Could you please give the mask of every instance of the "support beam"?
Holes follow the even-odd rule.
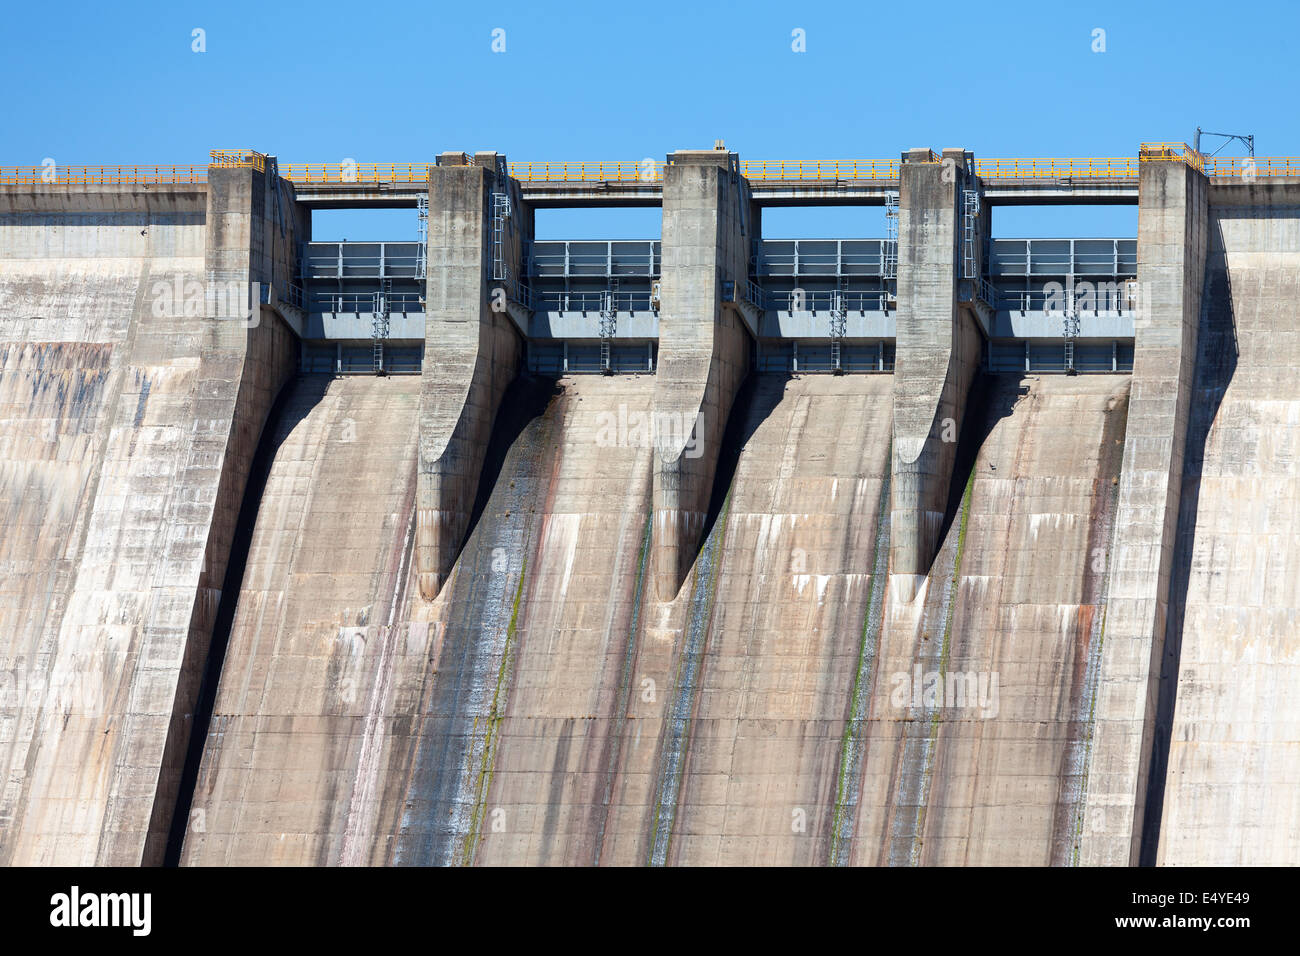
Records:
[[[891,568],[898,600],[912,601],[937,551],[968,391],[979,364],[982,342],[971,302],[958,302],[962,260],[961,239],[962,191],[976,183],[968,171],[968,154],[958,148],[945,150],[941,158],[924,149],[906,152],[901,169],[900,190],[897,332],[894,389],[894,427],[891,520]]]
[[[511,215],[506,224],[503,255],[512,279],[519,278],[523,244],[532,235],[532,215],[520,199],[517,182],[507,177],[500,182],[497,171],[505,161],[495,153],[477,153],[472,161],[464,154],[444,154],[429,172],[429,203],[426,304],[426,339],[422,384],[416,561],[421,596],[428,601],[436,597],[453,566],[468,529],[482,468],[501,396],[518,371],[522,358],[522,342],[500,295],[494,295],[492,237],[493,191],[506,190],[510,196]]]
[[[1139,303],[1135,326],[1135,354],[1109,588],[1091,758],[1086,780],[1086,814],[1081,824],[1078,860],[1082,865],[1136,865],[1138,861],[1159,686],[1190,404],[1192,394],[1205,262],[1208,183],[1204,175],[1181,161],[1149,161],[1141,163],[1138,238]]]
[[[694,563],[710,501],[722,437],[736,392],[749,370],[751,340],[739,311],[722,304],[722,281],[744,282],[748,276],[751,212],[748,184],[738,173],[733,154],[719,150],[676,152],[664,170],[660,343],[660,360],[655,389],[655,417],[657,432],[656,469],[653,482],[655,580],[659,599],[672,600]]]

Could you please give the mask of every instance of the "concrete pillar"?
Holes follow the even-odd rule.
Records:
[[[738,310],[722,304],[722,281],[735,281],[738,296],[748,276],[752,214],[748,185],[739,174],[734,154],[721,150],[674,152],[664,173],[659,367],[654,391],[657,434],[656,470],[653,479],[655,581],[659,600],[674,598],[694,562],[709,505],[722,437],[736,392],[749,370],[751,337]]]
[[[963,149],[945,149],[941,158],[922,148],[904,154],[900,175],[896,354],[894,380],[894,428],[891,518],[891,568],[898,600],[912,601],[937,552],[968,390],[978,368],[982,339],[970,303],[959,303],[962,190],[975,184]]]
[[[498,178],[497,167],[506,165],[504,155],[478,152],[472,161],[463,153],[444,153],[429,173],[429,201],[426,309],[426,340],[422,381],[416,560],[421,597],[432,601],[450,572],[468,530],[482,468],[502,394],[517,373],[522,356],[522,340],[494,288],[492,242],[493,193],[504,190],[510,197],[510,215],[506,225],[503,254],[512,283],[520,277],[523,245],[532,235],[532,212],[524,207],[515,180]]]
[[[254,456],[275,399],[295,371],[299,351],[296,337],[274,309],[260,304],[265,287],[284,295],[296,269],[298,240],[309,227],[295,206],[292,185],[275,175],[273,158],[266,167],[210,168],[207,191],[205,274],[208,309],[199,347],[200,377],[197,397],[192,409],[190,451],[182,471],[173,478],[182,505],[164,547],[169,568],[185,563],[199,576],[184,646],[175,650],[180,665],[142,861],[151,866],[162,862],[192,732],[205,730],[194,726],[194,716],[209,654],[237,524]],[[253,311],[246,322],[229,314],[230,295],[221,303],[221,290],[236,290]],[[149,620],[153,645],[168,642],[166,622],[156,615]],[[189,518],[195,505],[210,508],[208,523]],[[118,793],[112,795],[106,819],[113,820]]]
[[[1081,825],[1079,862],[1084,865],[1136,865],[1138,860],[1160,677],[1190,401],[1192,393],[1205,262],[1208,183],[1204,175],[1180,161],[1142,161],[1139,176],[1138,271],[1139,304],[1135,324],[1135,353],[1106,616],[1090,765],[1087,772],[1086,815]]]

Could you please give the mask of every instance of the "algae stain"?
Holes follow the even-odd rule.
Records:
[[[968,525],[971,495],[977,468],[973,462],[963,494],[957,544],[952,573],[949,582],[949,593],[938,666],[939,686],[945,686],[947,669],[951,647],[952,624]],[[922,776],[922,798],[919,802],[916,827],[910,862],[914,866],[918,865],[928,807],[929,784],[933,774],[934,756],[940,722],[940,712],[937,708],[931,716],[927,744],[927,751]]]
[[[666,753],[663,757],[650,832],[650,851],[647,865],[664,866],[669,856],[685,758],[689,749],[699,674],[711,630],[711,617],[717,589],[719,554],[728,523],[733,490],[729,487],[717,524],[696,565],[697,582],[692,598],[692,612],[685,645],[678,663],[675,679],[677,693],[668,720]],[[706,577],[702,585],[698,576],[702,573]]]
[[[508,679],[513,659],[520,603],[527,572],[527,556],[523,560],[514,598],[492,702],[489,712],[484,719],[484,744],[480,766],[475,783],[475,804],[465,841],[461,864],[467,866],[472,864],[479,840],[494,768],[495,754],[508,691]],[[477,734],[479,720],[476,716],[474,729]]]
[[[881,489],[876,533],[872,558],[872,583],[868,592],[860,638],[858,659],[851,692],[850,711],[841,742],[839,771],[837,776],[828,863],[834,866],[848,865],[848,852],[853,836],[859,784],[861,725],[869,708],[868,691],[872,681],[877,649],[876,635],[883,621],[883,592],[888,573],[888,545],[890,538],[889,510],[891,475],[887,469]],[[882,616],[873,628],[873,611]],[[892,441],[885,461],[892,462]]]

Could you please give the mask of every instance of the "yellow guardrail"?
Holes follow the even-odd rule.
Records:
[[[314,184],[384,183],[422,183],[427,181],[429,163],[340,163],[336,164],[280,164],[279,169],[281,176],[295,183]]]
[[[741,172],[747,179],[788,181],[811,180],[853,180],[898,179],[900,160],[837,160],[815,161],[797,160],[793,161],[741,161]]]
[[[1091,179],[1136,180],[1141,162],[1184,161],[1214,178],[1300,177],[1300,157],[1206,157],[1182,143],[1142,143],[1137,157],[1099,158],[1047,158],[975,159],[975,174],[985,180],[1050,179]],[[0,166],[0,185],[197,184],[206,183],[208,168],[248,167],[265,170],[266,156],[253,150],[212,150],[210,165]],[[749,180],[759,182],[897,180],[900,160],[796,160],[792,161],[742,161],[741,172]],[[660,183],[663,178],[664,162],[646,160],[607,162],[523,162],[509,164],[510,175],[522,182],[591,182]],[[352,183],[416,184],[426,182],[430,163],[348,163],[324,164],[283,164],[278,167],[281,175],[295,184],[346,185]]]
[[[611,162],[522,162],[509,164],[510,175],[521,182],[582,182],[586,181],[659,182],[663,177],[663,162],[644,160],[640,162],[617,161]]]
[[[1235,157],[1227,158],[1207,157],[1204,161],[1204,170],[1207,176],[1220,177],[1248,178],[1255,177],[1278,177],[1285,176],[1300,177],[1300,157]]]
[[[208,167],[203,165],[141,165],[126,164],[113,166],[0,166],[0,185],[105,185],[151,183],[166,184],[206,184]]]
[[[227,168],[250,167],[261,171],[265,171],[265,155],[249,149],[219,150],[215,149],[210,151],[210,167]]]
[[[1139,146],[1139,162],[1164,161],[1183,161],[1197,169],[1204,169],[1204,156],[1185,143],[1146,143]]]
[[[1137,161],[1130,157],[1112,158],[1052,158],[1006,159],[996,158],[975,160],[975,174],[983,179],[1025,179],[1132,178],[1138,175]]]

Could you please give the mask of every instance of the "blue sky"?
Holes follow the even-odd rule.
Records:
[[[271,3],[14,4],[6,10],[0,65],[9,93],[0,134],[0,164],[200,163],[212,147],[253,147],[292,162],[425,162],[444,149],[499,149],[513,160],[638,160],[723,139],[745,159],[891,158],[912,146],[963,146],[984,157],[1134,155],[1139,141],[1190,140],[1196,127],[1254,134],[1259,156],[1300,153],[1295,52],[1300,5],[1179,3],[1170,12],[1130,3],[670,3],[340,3],[322,0],[299,8]],[[1130,209],[1007,212],[994,222],[996,235],[1133,234],[1136,214]],[[655,211],[547,213],[538,224],[543,237],[657,235]],[[767,215],[766,235],[878,235],[878,210],[800,210]],[[361,238],[407,230],[410,216],[329,223]],[[192,52],[192,29],[205,30],[206,53]],[[806,53],[791,51],[794,29],[805,31]],[[495,28],[505,29],[505,53],[491,51]],[[1093,52],[1095,29],[1105,30],[1105,52]]]

